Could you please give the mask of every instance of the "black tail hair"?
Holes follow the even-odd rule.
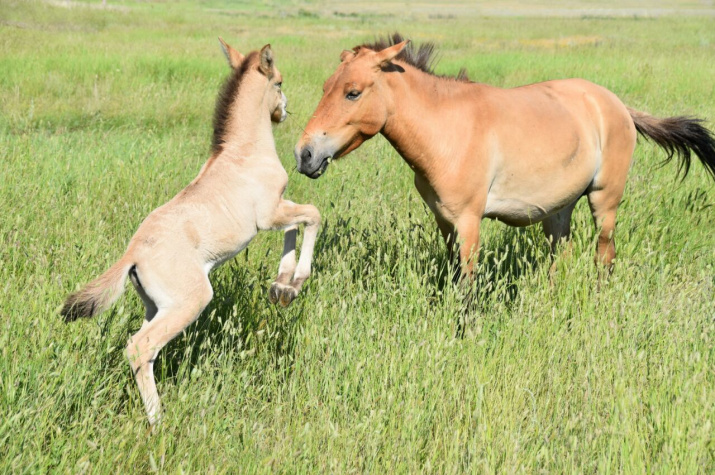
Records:
[[[691,150],[699,158],[710,175],[715,179],[715,137],[711,131],[702,125],[703,120],[697,118],[681,116],[660,119],[643,112],[637,111],[629,108],[629,112],[634,122],[637,132],[643,136],[652,140],[669,154],[663,163],[670,162],[675,155],[679,157],[678,176],[682,172],[684,177],[688,174],[691,164]]]

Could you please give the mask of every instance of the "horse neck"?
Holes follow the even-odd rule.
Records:
[[[227,124],[223,147],[224,154],[230,156],[239,155],[243,157],[249,156],[258,159],[276,155],[275,146],[270,115],[268,109],[264,87],[254,87],[255,91],[249,86],[239,90],[236,98],[230,109],[230,115]]]
[[[429,178],[443,164],[439,157],[451,158],[450,149],[457,146],[464,137],[459,138],[465,132],[457,127],[455,111],[463,102],[456,95],[475,84],[436,77],[405,64],[405,73],[388,78],[388,88],[392,96],[390,103],[393,109],[388,114],[388,118],[381,132],[409,165],[416,171]]]

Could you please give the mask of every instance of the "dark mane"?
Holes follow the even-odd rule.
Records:
[[[467,74],[466,69],[462,68],[456,76],[442,75],[436,74],[433,69],[437,59],[436,57],[435,44],[430,42],[420,44],[419,47],[415,47],[412,41],[398,55],[395,59],[400,60],[424,72],[437,77],[444,77],[467,82],[469,81]],[[354,48],[356,52],[361,48],[366,48],[375,51],[379,51],[404,41],[405,39],[401,34],[396,32],[383,38],[377,38],[374,42],[361,45]]]
[[[245,57],[239,69],[233,70],[226,80],[221,88],[216,100],[213,122],[213,126],[212,153],[216,154],[221,152],[229,116],[230,108],[236,98],[242,80],[258,52],[252,52]]]

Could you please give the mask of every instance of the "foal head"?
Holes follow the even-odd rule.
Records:
[[[236,125],[229,125],[236,120],[255,120],[255,117],[242,117],[234,106],[239,95],[239,89],[254,95],[262,100],[261,104],[274,123],[282,122],[287,116],[286,108],[287,100],[281,89],[282,83],[282,75],[275,65],[274,53],[269,45],[265,45],[260,51],[253,51],[245,56],[226,43],[223,39],[219,38],[224,53],[232,70],[223,87],[217,99],[214,117],[214,130],[213,147],[215,152],[219,150],[230,134],[230,129]]]
[[[345,155],[382,130],[388,118],[388,90],[384,83],[384,75],[392,71],[401,71],[401,67],[390,62],[405,48],[409,41],[406,40],[377,51],[366,47],[357,47],[352,50],[344,50],[340,57],[341,62],[334,74],[324,83],[323,90],[324,94],[313,116],[306,126],[304,134],[294,150],[298,171],[312,178],[320,177],[332,159]]]

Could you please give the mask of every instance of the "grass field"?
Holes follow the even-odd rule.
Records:
[[[641,139],[618,218],[616,274],[598,290],[593,259],[595,233],[585,200],[574,213],[574,253],[560,257],[554,285],[549,285],[549,250],[539,226],[517,229],[486,221],[477,284],[478,308],[468,314],[465,338],[454,338],[463,296],[448,283],[444,246],[412,183],[412,173],[385,140],[377,136],[314,182],[296,172],[292,149],[343,49],[397,29],[417,42],[435,40],[441,51],[438,73],[455,73],[464,65],[473,80],[506,87],[553,78],[583,77],[612,89],[627,105],[662,116],[688,114],[715,120],[715,20],[708,2],[675,2],[682,15],[569,13],[559,16],[483,16],[465,3],[374,6],[362,11],[357,1],[334,8],[324,3],[149,2],[94,5],[0,0],[0,473],[72,472],[366,473],[714,473],[715,465],[715,186],[698,162],[684,182],[675,180],[676,165],[657,168],[663,153]],[[119,256],[143,217],[191,181],[209,154],[212,110],[217,90],[228,71],[216,39],[219,35],[244,52],[272,43],[293,115],[275,130],[278,151],[291,178],[287,197],[318,206],[324,221],[317,245],[313,277],[292,307],[283,311],[269,305],[265,294],[278,269],[282,235],[260,234],[246,251],[211,275],[216,297],[199,320],[160,353],[155,370],[165,409],[163,424],[151,435],[123,349],[128,337],[140,327],[144,309],[132,289],[110,311],[95,319],[65,325],[57,313],[66,295],[105,270]],[[629,7],[629,2],[608,2],[606,8]],[[555,2],[556,13],[572,3]]]

